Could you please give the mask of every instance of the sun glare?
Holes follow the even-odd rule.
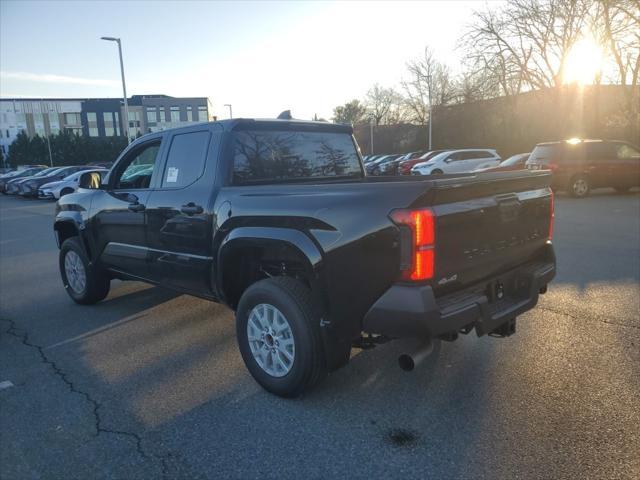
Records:
[[[575,43],[568,53],[564,69],[563,81],[567,84],[572,83],[577,83],[582,85],[593,83],[602,66],[603,54],[601,47],[594,41],[592,37],[585,37]]]

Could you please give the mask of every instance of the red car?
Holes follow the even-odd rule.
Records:
[[[416,156],[401,162],[398,167],[398,173],[402,175],[411,175],[411,171],[412,167],[418,163],[425,162],[430,159],[434,156],[448,150],[433,150],[435,151],[421,152],[416,152]]]
[[[526,169],[526,161],[529,159],[530,153],[520,153],[512,156],[501,162],[498,166],[486,168],[475,170],[475,172],[486,172],[509,171]]]

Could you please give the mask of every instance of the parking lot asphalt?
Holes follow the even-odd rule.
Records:
[[[314,391],[297,400],[280,399],[261,390],[246,371],[236,345],[232,312],[219,305],[143,284],[114,281],[109,298],[95,306],[74,305],[62,288],[52,227],[53,203],[0,197],[0,382],[9,381],[14,385],[0,390],[0,477],[4,479],[289,478],[370,477],[415,478],[640,478],[640,192],[620,195],[604,190],[582,200],[557,196],[555,238],[559,274],[535,310],[519,317],[516,335],[504,340],[467,335],[452,343],[444,343],[412,373],[401,372],[396,362],[403,345],[395,342],[353,355],[350,365],[333,374]]]

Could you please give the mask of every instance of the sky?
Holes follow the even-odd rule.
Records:
[[[99,40],[101,36],[121,37],[128,94],[163,94],[186,97],[209,97],[215,115],[222,119],[229,115],[227,104],[232,104],[234,117],[272,117],[289,108],[295,118],[331,117],[333,108],[354,98],[361,98],[374,83],[397,87],[405,72],[406,62],[421,56],[428,44],[437,56],[455,71],[459,69],[462,52],[456,49],[456,43],[471,20],[473,11],[485,9],[487,1],[369,2],[252,2],[174,1],[103,2],[97,1],[79,2],[1,0],[0,5],[0,97],[68,97],[78,98],[123,96],[116,43]]]

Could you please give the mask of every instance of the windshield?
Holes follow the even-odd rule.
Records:
[[[529,154],[518,154],[512,156],[505,160],[499,165],[504,166],[511,166],[521,162],[527,161],[526,160]]]
[[[36,177],[40,177],[48,175],[48,174],[53,172],[58,169],[56,168],[48,168],[41,171],[34,175]]]
[[[539,145],[535,147],[529,158],[529,161],[532,162],[548,160],[559,156],[561,149],[561,144],[547,144],[545,145]]]

